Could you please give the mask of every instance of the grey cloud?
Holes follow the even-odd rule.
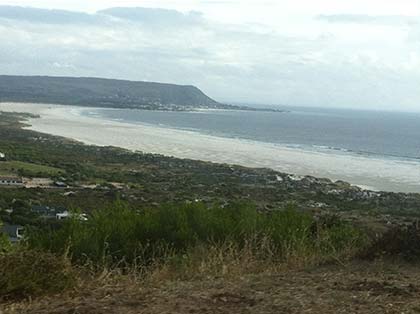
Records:
[[[0,67],[2,74],[35,74],[103,77],[166,82],[198,86],[211,96],[221,101],[263,102],[295,105],[344,106],[363,107],[366,103],[373,108],[402,106],[413,109],[420,101],[420,92],[418,88],[420,73],[416,61],[420,66],[420,48],[401,40],[406,33],[404,28],[396,27],[397,33],[374,29],[373,36],[380,32],[381,36],[372,43],[366,39],[360,44],[357,40],[366,34],[356,33],[346,42],[348,31],[335,34],[336,24],[326,25],[327,33],[314,36],[277,30],[263,31],[250,25],[231,25],[208,21],[199,13],[183,13],[171,10],[136,8],[114,8],[91,14],[23,8],[0,7],[0,18],[9,20],[0,24]],[[404,17],[378,17],[342,15],[317,17],[321,20],[334,23],[350,23],[400,25],[396,22]],[[309,19],[309,28],[315,22]],[[406,64],[410,57],[413,65]],[[410,33],[414,38],[418,33]]]
[[[9,6],[0,6],[0,18],[12,20],[22,21],[35,23],[48,24],[77,24],[81,23],[86,24],[96,23],[100,20],[100,16],[83,13],[60,10],[54,10],[31,8],[27,7]]]
[[[124,21],[138,23],[146,27],[149,26],[163,28],[161,27],[175,26],[179,27],[184,26],[197,25],[203,22],[204,18],[200,12],[193,11],[186,13],[179,12],[174,10],[147,8],[127,8],[121,7],[111,8],[91,14],[86,13],[61,10],[55,10],[41,9],[29,7],[9,6],[0,6],[0,19],[10,20],[40,24],[62,25],[89,24],[91,25],[118,24],[117,18],[122,24]]]

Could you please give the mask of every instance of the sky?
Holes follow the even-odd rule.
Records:
[[[0,74],[83,76],[89,76],[164,82],[197,86],[214,99],[224,102],[272,104],[298,106],[337,107],[383,110],[420,111],[420,0],[310,0],[195,0],[53,0],[0,0]]]

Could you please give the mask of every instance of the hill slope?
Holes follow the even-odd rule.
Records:
[[[0,76],[0,102],[20,102],[51,103],[67,105],[95,106],[102,107],[129,108],[171,110],[184,110],[194,108],[230,108],[235,106],[223,105],[213,100],[196,87],[148,82],[140,82],[110,79],[34,76]]]

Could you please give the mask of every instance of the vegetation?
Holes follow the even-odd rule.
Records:
[[[402,225],[411,223],[419,213],[420,196],[390,193],[368,195],[343,183],[335,183],[325,179],[308,178],[293,180],[287,175],[267,169],[252,169],[132,152],[112,147],[87,146],[73,141],[21,129],[23,115],[1,113],[0,118],[0,152],[5,153],[7,160],[0,162],[0,172],[10,174],[64,181],[69,188],[47,187],[24,188],[2,187],[0,195],[0,219],[6,223],[25,226],[25,239],[12,247],[4,236],[0,236],[0,297],[5,300],[37,297],[67,291],[76,291],[80,285],[92,290],[115,277],[115,282],[133,281],[136,285],[157,280],[160,285],[167,280],[202,280],[208,282],[222,278],[241,278],[246,275],[273,274],[320,265],[345,265],[356,258],[381,258],[385,256],[412,256],[417,253],[418,229],[401,229]],[[32,209],[38,206],[68,209],[76,213],[88,213],[88,221],[79,220],[77,214],[71,219],[62,221],[44,219]],[[389,225],[396,225],[397,233],[388,233]],[[222,295],[221,300],[230,299]]]
[[[82,221],[75,218],[65,221],[60,225],[52,225],[29,229],[26,234],[26,240],[13,248],[4,251],[0,256],[0,297],[5,298],[19,298],[59,292],[74,286],[78,280],[80,271],[88,273],[92,270],[96,273],[112,269],[124,272],[134,272],[143,276],[150,274],[157,269],[166,269],[171,277],[212,276],[226,274],[239,274],[277,269],[288,265],[296,268],[339,260],[345,260],[366,243],[366,237],[362,232],[347,223],[336,220],[317,221],[309,215],[297,211],[292,205],[282,210],[269,213],[260,213],[252,206],[245,204],[209,208],[202,204],[183,205],[179,206],[169,205],[153,209],[134,211],[118,200],[113,206],[94,211],[88,221]]]
[[[156,206],[166,203],[179,203],[201,201],[209,206],[241,202],[253,202],[261,211],[285,207],[287,203],[294,202],[299,209],[311,211],[320,209],[341,214],[353,211],[378,215],[390,213],[394,216],[419,216],[420,195],[414,194],[408,195],[400,193],[382,193],[378,196],[366,196],[360,191],[349,186],[336,184],[327,180],[318,181],[304,180],[300,181],[292,180],[285,174],[268,169],[252,169],[243,167],[180,159],[138,152],[131,152],[120,148],[90,146],[61,138],[21,129],[22,121],[28,114],[0,113],[0,152],[5,153],[8,160],[5,166],[10,174],[19,175],[19,169],[31,172],[29,177],[38,176],[66,182],[75,193],[72,197],[63,196],[63,191],[51,189],[3,189],[0,195],[0,211],[14,207],[13,200],[18,199],[30,205],[43,205],[56,207],[79,208],[88,213],[95,209],[112,204],[117,197],[125,201],[134,209]],[[27,167],[10,167],[10,163],[17,165],[26,165]],[[14,223],[9,217],[1,216],[5,220]],[[118,183],[119,187],[115,187],[110,183]]]
[[[220,104],[210,98],[197,88],[193,86],[185,86],[147,82],[138,82],[119,80],[91,78],[80,78],[62,77],[0,76],[0,101],[5,102],[9,101],[20,102],[45,103],[69,105],[93,106],[123,108],[162,109],[174,109],[186,107],[206,107],[217,108],[230,106]]]
[[[0,255],[0,300],[22,298],[31,296],[32,297],[48,293],[58,293],[75,285],[76,281],[75,273],[68,262],[63,258],[49,253],[23,249],[16,249]]]
[[[372,260],[385,257],[397,257],[413,262],[420,262],[420,229],[418,223],[413,223],[415,224],[404,226],[395,226],[386,232],[380,237],[374,240],[370,246],[360,252],[360,257]]]
[[[37,231],[29,235],[30,247],[46,250],[61,255],[68,249],[73,260],[83,263],[89,261],[96,263],[106,262],[110,267],[122,261],[149,264],[155,262],[155,258],[164,258],[167,253],[176,255],[189,253],[198,246],[214,246],[232,245],[240,249],[246,246],[263,259],[269,250],[269,256],[279,262],[283,262],[290,256],[298,254],[308,254],[326,259],[335,254],[339,254],[364,242],[362,234],[347,224],[338,221],[331,225],[320,225],[308,214],[300,213],[290,207],[283,211],[278,211],[266,214],[258,213],[254,207],[247,205],[234,205],[224,208],[218,207],[208,208],[202,204],[175,206],[165,206],[155,209],[135,212],[120,202],[111,207],[94,211],[88,223],[75,219],[66,222],[62,228]]]
[[[4,253],[10,250],[11,248],[11,243],[10,243],[8,238],[7,235],[4,234],[0,232],[0,254]],[[3,224],[0,220],[0,230],[3,225]]]
[[[51,177],[58,176],[64,173],[64,171],[60,169],[52,167],[37,164],[18,161],[11,161],[7,162],[0,162],[0,175],[12,175],[17,174],[22,176],[33,177],[43,177],[41,176]]]

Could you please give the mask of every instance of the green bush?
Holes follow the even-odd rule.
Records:
[[[30,247],[45,250],[58,254],[64,254],[65,248],[69,248],[72,259],[81,262],[89,261],[99,264],[114,264],[122,261],[148,263],[160,256],[164,257],[169,252],[173,254],[183,254],[199,245],[207,245],[220,246],[229,242],[240,248],[249,244],[252,238],[253,249],[258,252],[261,243],[268,240],[279,261],[296,252],[325,255],[340,252],[362,239],[362,234],[348,224],[321,225],[309,215],[298,211],[290,206],[284,210],[267,213],[260,213],[252,206],[245,204],[238,204],[225,207],[215,207],[209,208],[202,204],[194,204],[173,206],[169,205],[158,208],[136,212],[130,209],[122,202],[118,202],[113,206],[95,211],[88,221],[68,220],[60,229],[47,229],[28,232]]]
[[[3,234],[0,233],[0,254],[7,252],[11,249],[11,244],[7,236]]]

